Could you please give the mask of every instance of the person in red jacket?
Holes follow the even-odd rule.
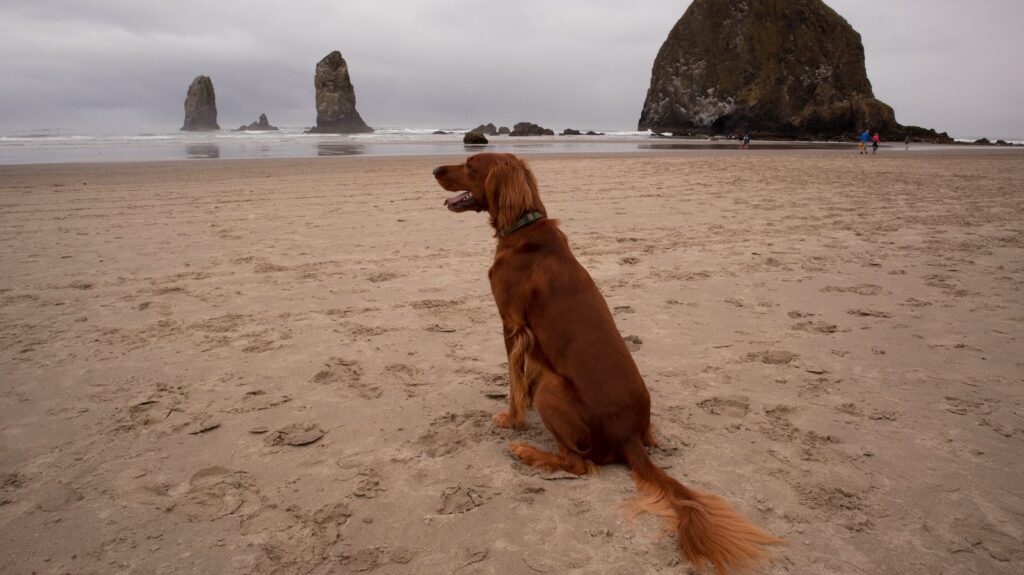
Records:
[[[872,138],[872,154],[876,154],[879,146],[880,139],[880,135],[876,132]]]

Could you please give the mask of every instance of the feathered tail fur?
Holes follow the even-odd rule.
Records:
[[[701,570],[710,564],[722,575],[753,569],[769,557],[765,546],[784,543],[784,541],[765,532],[742,517],[724,500],[716,495],[689,489],[663,471],[651,461],[641,441],[637,437],[628,448],[625,454],[640,496],[626,503],[633,517],[645,511],[661,516],[671,530],[677,534],[680,553]]]

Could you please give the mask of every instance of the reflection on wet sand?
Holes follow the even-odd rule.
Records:
[[[212,143],[202,143],[198,144],[185,144],[185,150],[189,159],[216,159],[220,157],[220,148],[218,144]]]
[[[741,142],[736,140],[710,141],[695,141],[672,143],[638,143],[638,149],[643,150],[733,150],[740,149]],[[791,150],[795,149],[806,150],[839,150],[852,147],[852,144],[837,142],[776,141],[769,141],[765,142],[751,142],[752,149],[769,150]]]
[[[344,156],[359,155],[364,153],[364,146],[356,144],[322,143],[317,143],[317,156]]]

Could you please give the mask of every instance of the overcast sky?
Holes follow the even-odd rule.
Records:
[[[686,0],[519,0],[513,3],[458,0],[296,0],[292,2],[251,0],[0,0],[0,134],[36,128],[139,130],[169,130],[181,127],[185,90],[195,75],[206,74],[214,81],[221,127],[238,127],[265,112],[276,126],[314,125],[313,72],[317,60],[337,48],[348,61],[361,116],[373,127],[469,127],[486,121],[504,125],[529,120],[552,128],[635,129],[650,80],[651,65],[662,42],[690,2]],[[898,121],[949,131],[953,136],[1024,137],[1024,76],[1019,59],[1024,52],[1024,0],[825,0],[861,33],[865,45],[868,73],[878,97],[895,108]]]

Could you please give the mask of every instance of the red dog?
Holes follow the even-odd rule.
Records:
[[[520,428],[524,425],[524,410],[533,404],[560,450],[554,454],[524,443],[513,443],[510,450],[525,464],[551,471],[562,470],[579,475],[587,473],[593,464],[627,463],[641,496],[632,502],[635,512],[651,512],[663,517],[677,533],[680,552],[699,568],[710,562],[720,573],[753,568],[767,557],[764,546],[783,542],[745,520],[720,497],[685,487],[652,462],[644,446],[654,445],[650,422],[650,395],[595,283],[573,255],[556,221],[547,218],[532,171],[519,159],[511,154],[484,153],[472,156],[463,164],[438,167],[432,172],[443,189],[461,193],[444,201],[449,211],[487,211],[497,236],[497,250],[488,276],[504,329],[510,377],[509,409],[493,417],[498,426]]]

